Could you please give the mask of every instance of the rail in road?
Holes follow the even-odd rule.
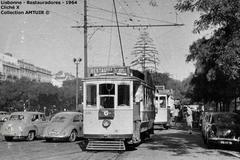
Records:
[[[46,160],[72,160],[70,159],[79,160],[98,160],[102,159],[115,160],[157,160],[162,159],[181,160],[200,160],[204,159],[213,160],[236,160],[240,158],[239,151],[232,150],[219,148],[215,149],[208,149],[204,144],[201,138],[201,134],[197,129],[190,136],[184,128],[171,128],[173,129],[163,130],[164,129],[155,130],[155,134],[151,136],[151,138],[146,140],[141,144],[133,150],[121,152],[113,151],[103,151],[99,152],[95,151],[82,151],[81,145],[84,141],[80,140],[74,143],[64,142],[52,142],[50,143],[40,139],[35,141],[30,142],[23,140],[15,141],[11,142],[7,142],[1,139],[0,144],[0,159],[9,160],[39,160],[37,159]]]

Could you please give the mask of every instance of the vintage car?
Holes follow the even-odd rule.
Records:
[[[2,125],[1,132],[6,141],[11,141],[14,137],[19,138],[25,138],[29,141],[35,140],[33,139],[36,137],[41,137],[43,132],[43,129],[46,127],[47,123],[44,113],[38,112],[13,112],[10,116],[8,121],[7,121]]]
[[[83,136],[82,127],[83,123],[82,113],[80,112],[60,112],[56,114],[56,115],[52,117],[50,122],[44,130],[44,132],[43,137],[44,137],[46,141],[50,141],[58,139],[66,139],[71,142],[75,141],[77,137],[81,137]]]
[[[239,114],[230,112],[208,112],[204,114],[202,121],[202,134],[204,142],[208,147],[213,147],[213,145],[222,145],[239,146],[240,144],[240,118]]]
[[[0,122],[4,122],[8,120],[9,116],[9,113],[5,111],[0,111]]]

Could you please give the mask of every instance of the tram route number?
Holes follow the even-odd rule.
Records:
[[[69,1],[65,1],[67,5],[72,5],[77,4],[77,1],[71,0],[67,0]]]

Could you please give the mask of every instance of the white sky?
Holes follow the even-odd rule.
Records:
[[[0,53],[11,52],[15,58],[24,59],[36,65],[47,69],[55,73],[61,70],[75,74],[75,65],[73,62],[73,58],[83,57],[83,30],[70,27],[83,24],[83,0],[79,0],[77,5],[24,5],[20,6],[20,10],[42,10],[46,9],[50,10],[50,15],[0,15]],[[189,52],[189,47],[196,39],[201,37],[201,35],[196,35],[192,33],[193,27],[193,21],[198,18],[198,13],[178,13],[177,19],[178,23],[184,23],[183,27],[169,27],[147,28],[146,31],[150,32],[150,36],[154,41],[155,46],[159,52],[160,64],[158,68],[159,72],[169,72],[173,78],[182,80],[195,70],[193,64],[185,62],[186,56]],[[149,0],[115,0],[118,12],[122,12],[118,16],[120,23],[129,24],[169,24],[168,22],[176,23],[176,12],[173,7],[176,0],[156,0],[159,6],[155,7],[148,6]],[[88,46],[88,62],[90,66],[115,65],[122,65],[121,53],[118,39],[117,28],[99,28],[99,30],[89,29],[88,33],[90,38]],[[112,22],[112,12],[113,7],[112,0],[88,0],[88,24],[91,25],[111,24],[115,25],[116,23]],[[133,58],[131,55],[134,45],[140,32],[144,28],[120,28],[126,65],[129,65]],[[83,62],[80,62],[79,73],[83,77]],[[114,22],[116,17],[113,17]]]

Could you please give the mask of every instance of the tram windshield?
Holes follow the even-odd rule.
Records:
[[[100,84],[99,87],[100,104],[100,107],[105,108],[114,108],[114,102],[115,88],[115,84],[107,83],[103,83],[105,84]]]
[[[118,84],[114,83],[103,83],[98,85],[96,84],[87,84],[86,87],[86,102],[87,106],[92,107],[97,107],[98,103],[99,103],[100,108],[115,108],[115,105],[120,106],[118,107],[125,106],[130,106],[130,85],[126,83],[122,83]],[[96,97],[99,97],[99,102],[97,102],[98,98]],[[98,87],[98,91],[97,93],[97,89]],[[116,100],[116,104],[115,102]]]

